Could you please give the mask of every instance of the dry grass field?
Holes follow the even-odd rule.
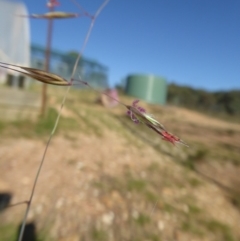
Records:
[[[240,124],[228,122],[185,109],[169,106],[152,105],[142,102],[142,106],[158,120],[172,133],[183,139],[191,147],[175,146],[162,140],[158,135],[143,125],[135,125],[126,114],[126,110],[120,105],[112,109],[107,109],[95,103],[96,93],[86,90],[75,90],[71,89],[65,105],[57,132],[50,145],[36,191],[28,221],[35,229],[36,240],[83,241],[125,240],[130,241],[187,241],[235,241],[240,240],[240,164]],[[34,120],[30,118],[8,122],[0,121],[0,194],[7,194],[11,196],[10,205],[28,200],[35,175],[42,156],[47,139],[56,118],[63,94],[63,88],[50,87],[49,92],[49,108],[45,119]],[[15,241],[18,228],[24,213],[26,206],[22,204],[7,208],[0,208],[0,241]],[[121,101],[130,104],[134,99],[121,95]]]

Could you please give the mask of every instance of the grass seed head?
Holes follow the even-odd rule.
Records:
[[[147,113],[145,109],[138,105],[139,100],[134,100],[131,106],[127,105],[127,110],[128,108],[127,115],[131,118],[133,122],[137,124],[142,123],[146,125],[148,127],[153,130],[157,133],[162,136],[162,139],[171,143],[174,145],[177,143],[184,144],[182,145],[188,146],[186,143],[176,136],[167,131],[163,125],[159,122],[151,115]]]
[[[78,13],[74,13],[62,12],[57,11],[53,12],[49,12],[44,14],[32,14],[28,17],[34,18],[45,19],[59,19],[70,18],[74,18],[80,16]]]
[[[67,86],[72,85],[72,81],[70,82],[69,82],[65,79],[55,74],[47,72],[43,70],[16,65],[13,65],[5,63],[0,62],[0,67],[7,68],[5,69],[13,70],[20,73],[39,81],[47,84],[63,86]]]

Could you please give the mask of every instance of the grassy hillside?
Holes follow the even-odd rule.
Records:
[[[90,91],[71,90],[65,106],[58,130],[50,146],[34,199],[28,222],[36,228],[36,235],[42,240],[72,241],[83,240],[130,240],[175,240],[179,241],[192,240],[236,241],[240,239],[239,223],[240,219],[240,177],[239,140],[240,124],[228,122],[179,107],[151,105],[142,102],[142,106],[155,116],[169,131],[180,137],[189,144],[189,148],[182,146],[174,146],[161,140],[160,136],[144,126],[135,124],[127,117],[125,107],[119,106],[113,109],[107,109],[95,103],[97,95]],[[10,193],[12,204],[28,200],[36,170],[42,156],[47,137],[51,130],[63,95],[63,89],[52,87],[49,91],[49,108],[45,119],[16,121],[12,122],[0,122],[0,171],[0,193]],[[16,240],[17,228],[23,215],[25,205],[19,205],[0,211],[0,234],[1,240]],[[122,102],[129,104],[134,100],[121,95]]]

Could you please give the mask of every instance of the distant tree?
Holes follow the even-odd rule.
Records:
[[[169,104],[179,105],[182,106],[193,109],[197,109],[203,111],[212,111],[221,113],[225,113],[231,115],[240,115],[240,90],[215,92],[210,92],[203,90],[194,89],[186,86],[179,86],[175,83],[171,83],[168,87],[168,95],[167,100]]]
[[[65,54],[68,56],[69,56],[73,58],[77,58],[79,54],[77,51],[69,51],[69,52]]]
[[[197,102],[197,106],[202,109],[208,110],[208,111],[213,109],[215,105],[216,101],[213,94],[203,90],[199,90],[197,93],[198,98]]]

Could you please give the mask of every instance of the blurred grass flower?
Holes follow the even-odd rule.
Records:
[[[164,126],[160,123],[151,115],[147,113],[145,109],[138,105],[139,100],[134,100],[131,106],[129,105],[126,106],[128,110],[127,113],[127,115],[131,118],[133,122],[137,124],[142,123],[162,136],[162,139],[171,143],[174,145],[177,143],[184,144],[182,145],[188,146],[185,142],[176,136],[167,131]]]
[[[49,0],[47,3],[47,7],[51,8],[52,7],[56,7],[60,5],[60,1],[59,3],[58,0]]]
[[[67,86],[72,85],[72,81],[69,82],[65,79],[55,74],[47,72],[43,70],[16,65],[9,64],[0,62],[0,67],[1,67],[18,72],[34,79],[42,82],[48,84],[63,86]]]
[[[77,13],[60,12],[58,11],[52,11],[54,12],[50,12],[43,14],[32,14],[27,17],[33,18],[44,19],[55,19],[72,18],[78,17],[81,15]]]

